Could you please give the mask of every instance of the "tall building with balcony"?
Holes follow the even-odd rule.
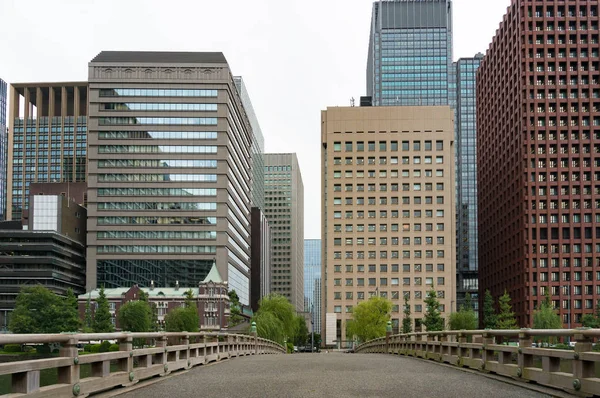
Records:
[[[87,177],[87,144],[88,86],[87,82],[66,83],[27,83],[10,85],[9,131],[7,161],[7,190],[6,194],[7,210],[6,215],[8,220],[20,221],[29,205],[29,187],[30,183],[73,182],[85,182]]]
[[[312,330],[316,333],[321,333],[321,247],[321,239],[306,239],[304,242],[304,299],[305,301],[304,312],[311,314]]]
[[[221,276],[239,296],[241,303],[250,304],[250,222],[252,169],[251,164],[252,129],[226,59],[222,53],[142,52],[102,51],[89,63],[90,105],[88,212],[87,287],[93,289],[102,285],[108,288],[138,285],[144,288],[153,284],[164,287],[195,286],[206,277],[214,261]]]
[[[265,168],[265,215],[268,219],[271,232],[271,291],[285,296],[300,313],[304,310],[304,187],[298,161],[295,153],[284,153],[280,154],[265,154],[264,160]]]
[[[422,321],[426,308],[424,299],[431,288],[437,291],[444,318],[455,309],[454,303],[456,290],[454,153],[453,112],[449,106],[429,107],[335,107],[322,111],[322,268],[322,330],[324,343],[328,346],[350,346],[354,337],[347,335],[346,330],[354,306],[376,295],[392,300],[392,326],[397,333],[402,318],[403,296],[409,296],[415,330],[423,330]]]
[[[367,66],[367,95],[372,97],[373,106],[409,105],[414,106],[444,105],[453,104],[454,88],[451,83],[452,65],[452,0],[390,0],[373,2]]]
[[[600,228],[600,187],[597,182],[600,178],[600,65],[598,1],[553,1],[513,0],[480,66],[477,76],[477,129],[480,294],[489,288],[495,299],[507,289],[520,327],[532,327],[534,311],[548,292],[565,326],[579,326],[583,314],[593,312],[600,297]]]
[[[6,218],[6,211],[7,183],[6,179],[7,173],[8,139],[8,135],[6,115],[7,97],[7,83],[0,79],[0,221],[4,221]]]
[[[456,69],[456,118],[455,122],[456,130],[456,181],[457,191],[456,195],[457,209],[457,309],[463,304],[467,293],[471,295],[474,308],[477,312],[479,303],[478,289],[477,198],[477,167],[476,144],[477,138],[476,115],[476,72],[484,54],[478,54],[472,58],[461,58],[455,63]]]

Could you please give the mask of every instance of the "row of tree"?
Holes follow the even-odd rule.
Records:
[[[42,286],[24,287],[17,297],[14,311],[9,322],[9,330],[15,333],[50,333],[73,332],[81,331],[85,333],[109,333],[115,331],[109,305],[104,289],[100,289],[96,302],[95,312],[92,308],[91,298],[88,298],[82,323],[79,316],[77,298],[70,289],[65,297],[59,296]],[[150,332],[159,331],[158,312],[155,304],[149,302],[148,294],[140,290],[139,300],[130,301],[122,305],[117,312],[117,319],[122,330],[133,332]],[[193,292],[190,290],[185,293],[185,301],[183,305],[168,312],[164,319],[165,323],[165,330],[169,332],[197,332],[199,328],[199,316]]]
[[[387,299],[376,296],[362,302],[353,308],[352,317],[347,324],[347,336],[355,336],[361,341],[366,341],[376,338],[385,336],[387,323],[391,318],[392,303]],[[506,291],[499,297],[496,311],[491,293],[487,290],[484,295],[483,312],[483,327],[491,329],[516,329],[518,326],[515,314],[512,310],[511,299]],[[473,308],[470,295],[467,294],[465,301],[460,307],[458,311],[450,314],[447,325],[449,330],[473,330],[478,328],[478,317]],[[421,322],[427,331],[443,331],[446,326],[440,310],[440,302],[433,286],[427,293],[425,300],[426,310]],[[554,309],[550,298],[547,294],[534,313],[533,326],[537,329],[558,329],[563,327],[559,316]],[[402,333],[409,333],[413,332],[409,297],[405,295],[402,325]],[[585,326],[600,327],[600,305],[594,315],[586,315],[583,320]]]

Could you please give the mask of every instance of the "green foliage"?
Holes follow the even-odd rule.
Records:
[[[90,351],[92,353],[99,353],[101,349],[101,344],[93,344],[92,346],[91,344]]]
[[[298,346],[302,346],[306,345],[308,336],[308,329],[306,325],[306,321],[303,316],[297,315],[295,320],[296,324],[295,332],[293,337],[293,341],[294,345]]]
[[[104,287],[102,286],[99,292],[99,296],[96,300],[97,307],[95,313],[93,327],[93,331],[96,333],[109,333],[115,331],[112,323],[109,305],[108,300],[105,294]]]
[[[7,353],[15,353],[23,351],[20,344],[7,344],[5,345],[4,346],[3,351]]]
[[[385,336],[387,323],[390,319],[390,314],[392,307],[391,301],[378,296],[373,296],[369,300],[361,302],[353,308],[352,315],[352,319],[348,320],[347,325],[347,334],[350,336],[356,336],[360,341],[365,342],[377,338]]]
[[[286,345],[287,349],[287,353],[293,353],[294,351],[294,344],[291,342],[287,342]]]
[[[593,314],[584,314],[581,320],[582,322],[582,326],[586,327],[595,328],[600,328],[600,302],[598,302],[596,306],[595,313]]]
[[[85,344],[84,347],[84,352],[91,352],[91,349],[92,345],[90,344]]]
[[[512,310],[511,299],[506,290],[505,290],[504,294],[499,298],[498,303],[500,313],[498,314],[496,328],[501,329],[517,329],[518,327],[517,322],[515,318],[515,314]]]
[[[423,324],[427,329],[428,332],[435,331],[440,331],[444,329],[444,320],[442,317],[439,309],[440,305],[439,301],[437,298],[437,294],[432,284],[432,288],[428,292],[425,300],[426,310],[425,315],[423,319]]]
[[[109,341],[105,340],[100,345],[100,352],[109,352],[111,345],[111,344]]]
[[[120,351],[120,348],[118,344],[111,344],[109,347],[108,352],[113,352]]]
[[[562,322],[559,315],[555,311],[549,295],[549,291],[547,288],[545,298],[534,312],[533,317],[533,325],[534,329],[562,329]],[[540,339],[545,342],[550,342],[555,340],[544,337]]]
[[[9,330],[15,333],[50,333],[73,332],[77,332],[80,324],[77,310],[77,304],[76,299],[72,291],[68,291],[68,296],[64,298],[59,296],[42,286],[23,287],[16,300],[15,309],[12,314],[9,325]]]
[[[410,304],[408,295],[404,294],[404,304],[402,326],[402,333],[406,334],[412,332],[412,322]]]
[[[151,323],[152,313],[150,305],[145,301],[129,301],[120,307],[117,316],[121,330],[132,332],[146,332],[151,331],[152,327]]]
[[[244,318],[241,314],[241,307],[238,296],[235,290],[231,290],[228,294],[230,299],[230,314],[228,324],[229,327],[234,327],[244,322]]]
[[[467,293],[465,298],[465,302],[460,308],[458,312],[451,313],[449,319],[449,326],[450,330],[475,330],[477,327],[477,317],[472,307],[471,301],[471,297],[469,293]]]
[[[271,293],[260,300],[259,304],[259,308],[252,320],[257,323],[257,332],[258,336],[272,340],[282,344],[285,338],[292,341],[297,332],[298,322],[297,324],[295,310],[291,303],[283,296],[275,293]]]
[[[172,310],[165,316],[165,330],[168,332],[197,332],[199,329],[199,318],[196,304],[190,301],[186,300],[186,307],[179,307]]]
[[[494,309],[494,301],[489,289],[486,289],[484,296],[483,311],[483,327],[487,329],[495,329],[497,326],[498,319]]]
[[[91,298],[89,295],[88,298],[86,302],[84,315],[83,328],[83,332],[86,333],[92,333],[93,331],[93,317],[91,307]]]
[[[321,334],[317,333],[313,333],[315,334],[311,337],[310,336],[311,340],[314,336],[314,347],[317,348],[321,346],[322,339]]]

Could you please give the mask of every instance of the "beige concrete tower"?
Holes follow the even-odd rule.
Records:
[[[393,327],[396,332],[402,319],[403,295],[409,295],[415,331],[422,329],[421,322],[426,310],[424,300],[432,285],[438,293],[444,318],[454,309],[455,291],[455,213],[453,113],[448,106],[434,107],[334,107],[322,112],[322,221],[323,341],[329,346],[351,344],[352,336],[345,336],[346,325],[354,306],[376,294],[387,298],[393,302],[392,317]]]
[[[284,295],[293,304],[297,311],[304,311],[304,189],[298,161],[295,153],[288,153],[284,154],[265,154],[264,160],[265,170],[265,214],[269,222],[271,233],[272,250],[271,263],[271,288],[272,292]]]

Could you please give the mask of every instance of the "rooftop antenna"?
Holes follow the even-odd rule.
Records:
[[[355,105],[355,99],[353,96],[350,100],[351,107],[354,107]]]

